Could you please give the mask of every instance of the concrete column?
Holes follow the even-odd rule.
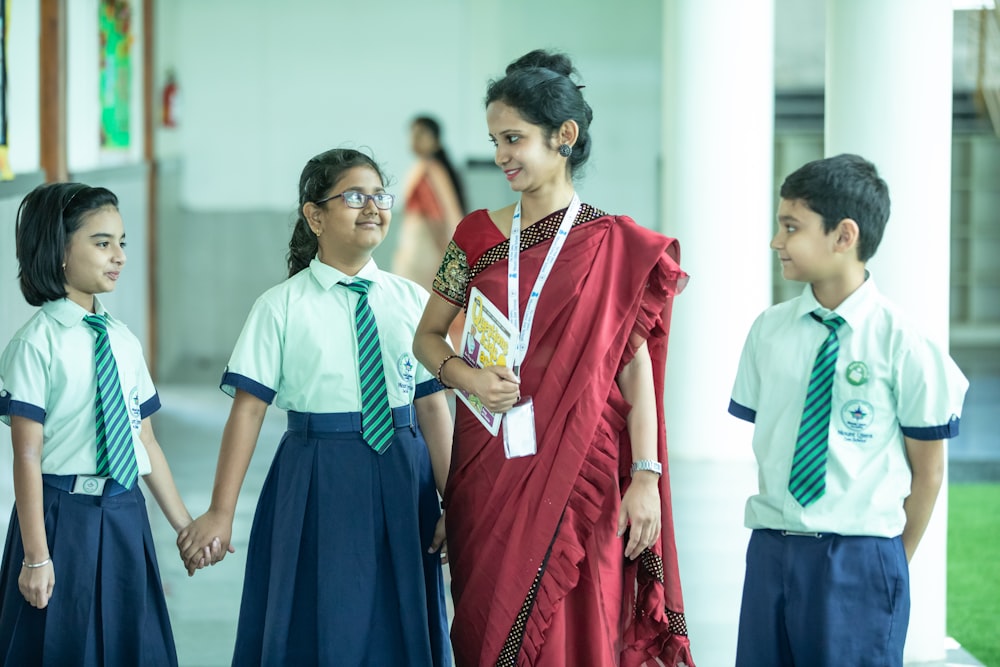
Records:
[[[827,30],[825,120],[825,155],[847,152],[859,153],[874,162],[889,185],[893,209],[881,247],[869,265],[880,289],[929,335],[947,348],[949,313],[951,150],[953,11],[949,0],[826,0]],[[942,660],[945,652],[947,482],[944,484],[929,528],[911,564],[912,607],[906,652],[906,662]]]
[[[668,0],[664,3],[663,64],[662,232],[681,240],[683,266],[692,277],[688,288],[675,302],[667,376],[666,409],[671,457],[719,459],[751,458],[750,429],[725,414],[742,345],[754,317],[771,304],[771,252],[768,245],[773,226],[774,0]]]

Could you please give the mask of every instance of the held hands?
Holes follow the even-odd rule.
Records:
[[[477,369],[469,392],[475,394],[482,402],[486,408],[495,413],[503,413],[509,411],[520,398],[520,381],[510,368],[503,366],[491,366],[481,369]]]
[[[30,568],[23,564],[18,579],[18,587],[26,601],[33,607],[40,609],[45,608],[52,595],[55,582],[54,569],[51,559],[43,565]]]
[[[232,529],[232,519],[224,517],[211,509],[179,532],[177,542],[180,555],[190,576],[206,565],[212,565],[223,560],[227,553],[235,553],[235,548],[230,544]]]
[[[634,476],[632,482],[623,497],[618,519],[618,537],[624,535],[627,526],[631,526],[624,554],[630,559],[635,559],[647,548],[654,544],[661,531],[661,508],[658,485],[660,477],[651,471],[637,471]]]

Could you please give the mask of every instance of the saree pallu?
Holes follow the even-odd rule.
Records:
[[[570,233],[540,297],[527,356],[521,368],[521,395],[533,397],[538,448],[535,456],[506,460],[501,434],[492,438],[465,407],[458,410],[452,465],[445,498],[455,615],[451,636],[458,666],[491,665],[693,665],[686,635],[673,531],[662,404],[664,370],[672,300],[688,279],[677,263],[678,242],[642,228],[628,218],[607,216],[587,206]],[[625,541],[615,535],[621,499],[630,479],[631,449],[625,422],[629,409],[616,384],[616,375],[645,341],[653,362],[658,421],[658,459],[665,464],[660,483],[663,529],[658,542],[633,562],[623,556]],[[506,313],[507,243],[483,210],[475,212],[458,228],[450,251],[468,264],[467,289],[476,286]],[[562,215],[526,227],[522,245],[520,301],[524,305]]]

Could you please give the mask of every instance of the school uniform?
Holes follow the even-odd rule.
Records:
[[[383,271],[371,260],[356,276],[371,281],[367,299],[376,319],[389,401],[393,413],[394,439],[381,455],[364,442],[361,432],[361,397],[354,315],[359,295],[338,283],[355,279],[314,259],[309,267],[264,293],[253,306],[220,385],[230,395],[241,389],[288,412],[288,425],[263,486],[252,526],[233,665],[388,665],[437,666],[450,664],[442,572],[438,554],[426,554],[440,513],[427,447],[415,419],[413,400],[443,388],[413,357],[410,346],[428,294],[413,282]]]
[[[729,408],[732,415],[754,423],[753,448],[759,467],[759,492],[746,503],[745,525],[753,531],[749,545],[736,665],[900,665],[909,613],[909,574],[901,536],[906,519],[902,503],[910,493],[911,476],[903,437],[931,441],[957,436],[967,381],[948,354],[918,332],[895,311],[870,278],[832,312],[820,306],[808,284],[799,297],[767,309],[754,322],[743,350]],[[833,382],[825,494],[804,508],[787,488],[813,362],[829,329],[809,315],[814,312],[824,320],[836,315],[847,321],[838,330],[839,349]]]
[[[97,472],[95,337],[94,331],[82,319],[89,312],[68,299],[46,302],[14,336],[0,357],[0,420],[9,425],[12,415],[42,423],[44,440],[41,459],[45,529],[57,583],[46,609],[35,609],[25,601],[17,586],[24,553],[16,507],[12,512],[0,575],[0,664],[67,665],[141,664],[146,665],[177,665],[176,655],[143,495],[137,483],[129,490],[109,478],[98,496],[73,491],[77,475],[93,476]],[[149,457],[139,437],[142,420],[160,408],[159,399],[145,364],[140,343],[124,324],[110,316],[95,296],[96,313],[106,315],[108,334],[129,416],[134,454],[140,476],[151,472]]]

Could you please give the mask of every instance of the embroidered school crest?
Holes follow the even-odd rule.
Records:
[[[841,419],[845,426],[854,431],[864,431],[872,424],[874,416],[874,408],[871,403],[861,400],[851,400],[844,404],[841,410]]]
[[[846,378],[849,383],[854,386],[860,386],[868,382],[870,373],[866,363],[859,361],[853,361],[848,366],[845,372]]]
[[[141,429],[141,409],[138,391],[138,387],[133,387],[129,393],[128,405],[128,409],[130,417],[131,426],[135,431]]]
[[[399,379],[398,386],[400,390],[405,394],[410,394],[413,390],[416,364],[409,352],[405,352],[397,358],[396,366]]]

